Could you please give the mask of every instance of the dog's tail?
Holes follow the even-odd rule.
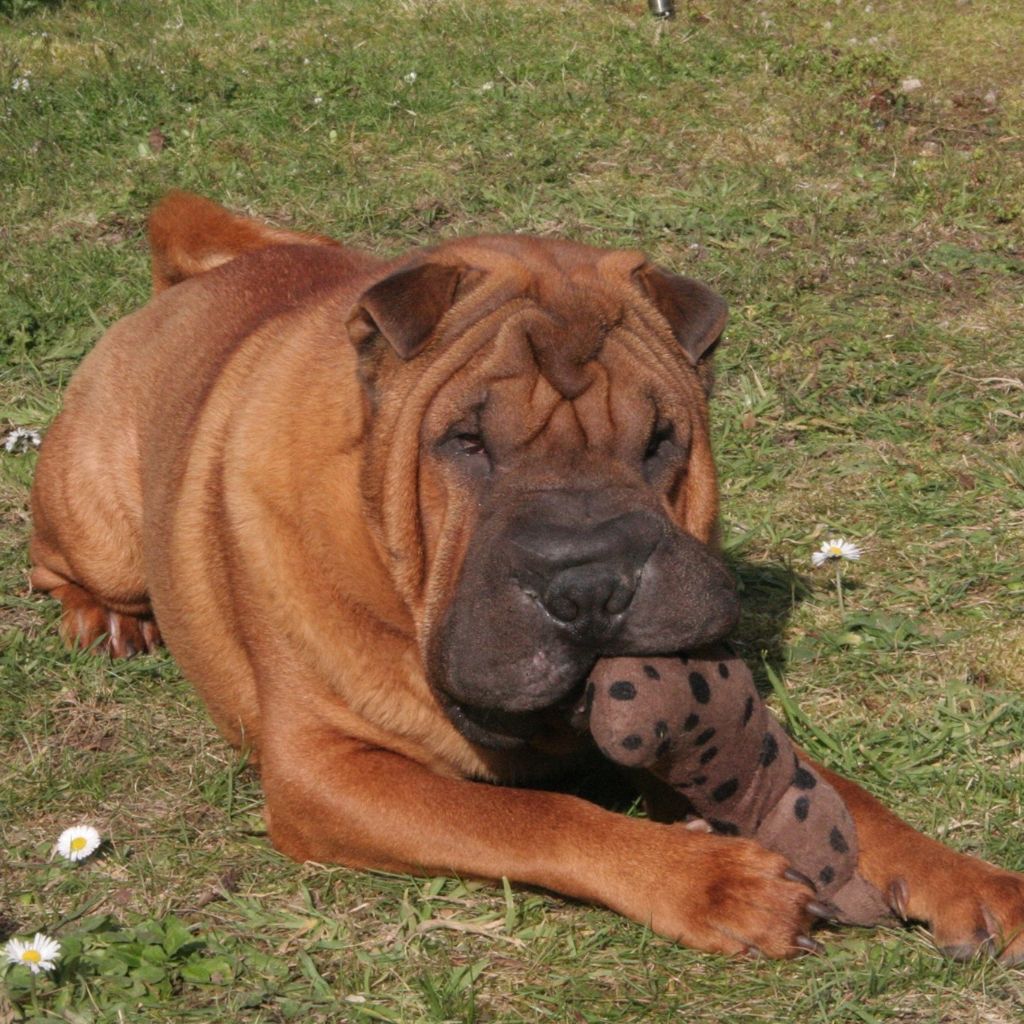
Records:
[[[156,294],[188,278],[212,269],[246,252],[279,245],[298,244],[338,247],[340,243],[325,236],[275,228],[254,219],[234,214],[205,198],[183,191],[171,191],[153,210],[149,219],[149,236],[151,245],[153,290]]]

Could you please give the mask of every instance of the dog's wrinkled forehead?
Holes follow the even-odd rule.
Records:
[[[576,399],[589,385],[592,379],[588,364],[598,357],[609,333],[621,318],[621,307],[596,293],[583,294],[581,289],[571,286],[558,290],[556,301],[539,296],[537,315],[531,317],[525,328],[525,335],[540,372],[561,396],[570,400]]]
[[[540,372],[560,395],[572,401],[588,387],[591,377],[586,365],[598,357],[609,334],[623,319],[625,305],[640,294],[630,275],[645,262],[642,253],[603,250],[571,242],[508,237],[477,240],[469,257],[485,268],[498,253],[506,260],[499,273],[509,274],[508,256],[513,258],[521,295],[533,301],[535,310],[524,325],[526,339]]]

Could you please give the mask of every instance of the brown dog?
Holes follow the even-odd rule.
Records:
[[[717,510],[716,480],[707,431],[708,358],[726,322],[725,305],[711,290],[648,265],[641,254],[522,237],[489,237],[453,242],[385,263],[322,238],[273,230],[190,195],[174,194],[151,218],[155,298],[114,326],[84,362],[43,445],[33,496],[32,584],[62,600],[64,638],[124,656],[154,646],[162,634],[226,737],[259,757],[273,843],[291,857],[392,870],[514,879],[603,904],[697,949],[785,956],[817,945],[805,935],[820,906],[782,858],[751,842],[623,816],[562,793],[514,787],[575,765],[584,752],[565,720],[596,657],[668,653],[713,641],[732,628],[737,610],[731,584],[712,549]],[[938,943],[959,957],[990,948],[1009,960],[1024,959],[1024,877],[958,854],[913,831],[853,784],[829,775],[855,815],[861,871],[902,916],[929,921]]]

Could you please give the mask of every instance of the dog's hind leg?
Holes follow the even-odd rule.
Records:
[[[39,502],[35,499],[36,527],[31,545],[33,567],[30,578],[33,589],[47,592],[61,603],[62,611],[59,629],[61,637],[68,646],[92,650],[115,657],[126,657],[155,650],[161,643],[161,637],[146,596],[136,587],[124,587],[125,577],[120,573],[111,573],[107,562],[107,579],[96,572],[96,563],[88,558],[91,546],[87,540],[80,549],[70,551],[71,558],[52,544],[53,536],[45,527],[45,513],[41,512]],[[92,587],[76,580],[83,576],[89,577]],[[102,531],[102,518],[93,525],[97,532]]]
[[[140,475],[132,403],[124,398],[116,378],[112,385],[103,382],[111,374],[92,374],[71,385],[64,408],[48,431],[41,448],[32,493],[31,584],[34,590],[47,592],[62,603],[60,632],[66,644],[122,657],[154,649],[161,642],[149,601],[142,564]],[[104,353],[94,351],[87,360],[94,364],[105,361]]]
[[[118,612],[106,605],[89,591],[72,582],[63,582],[49,589],[50,596],[62,602],[60,634],[67,646],[109,653],[113,657],[130,657],[139,653],[155,651],[162,643],[160,633],[152,614],[137,615]],[[47,589],[37,584],[36,580],[44,577],[42,573],[33,573],[33,586],[37,589]]]

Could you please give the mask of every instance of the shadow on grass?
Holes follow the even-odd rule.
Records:
[[[729,558],[728,565],[736,578],[741,602],[741,620],[730,640],[752,672],[758,690],[764,696],[771,693],[772,688],[767,675],[766,665],[781,678],[786,666],[784,639],[788,631],[788,622],[795,608],[810,596],[811,590],[807,579],[786,565]]]

